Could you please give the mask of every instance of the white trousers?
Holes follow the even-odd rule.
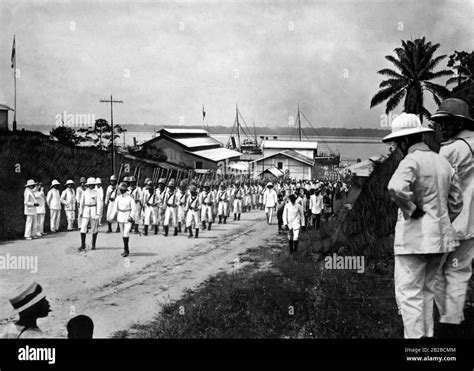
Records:
[[[265,209],[267,217],[268,217],[267,221],[270,225],[272,220],[273,215],[274,207],[266,207]]]
[[[202,205],[201,208],[201,221],[213,222],[212,221],[212,206],[206,205]]]
[[[288,231],[288,239],[289,241],[293,240],[294,241],[298,241],[300,230],[300,228],[289,228]]]
[[[44,226],[45,214],[41,213],[36,215],[36,225],[37,231],[36,229],[36,234],[43,234],[44,232]]]
[[[194,222],[194,228],[195,228],[199,229],[200,223],[200,213],[197,209],[197,211],[192,210],[188,210],[186,217],[186,226],[187,228],[192,227],[192,223]]]
[[[125,223],[122,223],[120,222],[118,223],[123,237],[129,237],[129,235],[132,225],[133,224],[129,222]]]
[[[170,222],[170,218],[171,220],[171,225],[172,223],[173,227],[177,227],[177,207],[172,207],[168,206],[165,211],[164,222],[164,226],[169,226]]]
[[[73,225],[75,218],[75,211],[73,210],[65,210],[67,220],[68,224],[67,230],[73,230]]]
[[[443,254],[408,254],[406,255],[395,255],[395,262],[394,272],[395,280],[395,292],[397,303],[400,312],[402,316],[404,328],[404,338],[410,338],[433,337],[434,320],[433,316],[434,294],[435,278],[442,261]]]
[[[59,229],[60,219],[60,210],[52,209],[50,209],[50,228],[53,232],[58,230]]]
[[[177,216],[178,222],[185,223],[186,215],[185,206],[178,206]]]
[[[83,233],[87,233],[87,227],[90,220],[91,229],[91,233],[94,234],[98,232],[98,229],[99,219],[95,218],[87,217],[82,217],[81,220],[81,227],[80,232]]]
[[[233,212],[236,214],[241,214],[242,210],[242,200],[240,199],[235,199],[234,201],[234,205]]]
[[[228,202],[226,201],[220,201],[218,204],[218,210],[217,214],[220,216],[227,216],[228,214]]]
[[[474,238],[467,240],[460,240],[460,246],[454,251],[445,255],[441,266],[436,276],[435,297],[436,304],[440,313],[440,323],[459,324],[464,320],[464,309],[467,291],[472,272],[472,261],[474,258]]]
[[[24,237],[27,238],[32,237],[36,235],[36,221],[37,215],[35,214],[33,215],[26,215],[25,230],[25,232]]]
[[[144,219],[143,221],[144,225],[148,226],[153,225],[158,225],[158,214],[159,210],[158,207],[146,206],[145,205],[143,216],[144,214]]]

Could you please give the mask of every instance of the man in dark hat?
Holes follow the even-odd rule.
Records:
[[[37,325],[37,319],[47,317],[50,310],[51,312],[49,303],[40,285],[35,282],[33,282],[18,289],[14,296],[9,300],[14,309],[15,313],[19,315],[19,320],[11,323],[6,326],[0,335],[0,338],[18,339],[19,338],[42,338],[44,337],[42,332]]]
[[[441,103],[436,113],[431,116],[431,120],[435,122],[441,130],[443,142],[441,146],[439,154],[447,159],[452,166],[457,171],[463,196],[463,207],[460,214],[451,222],[456,232],[456,237],[460,245],[453,251],[445,255],[441,268],[436,276],[435,300],[440,313],[440,337],[462,338],[464,328],[460,325],[464,320],[464,309],[467,291],[472,272],[472,261],[474,257],[474,158],[473,154],[474,146],[474,121],[470,116],[468,104],[461,99],[449,98]]]

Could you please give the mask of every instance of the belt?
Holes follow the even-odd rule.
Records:
[[[178,206],[176,205],[171,205],[167,204],[168,207],[173,207],[174,208]]]
[[[236,199],[241,200],[243,198],[241,197],[235,197]]]
[[[131,209],[124,209],[126,210],[118,208],[118,211],[123,212],[127,212],[133,210]]]
[[[85,204],[84,206],[90,207],[94,207],[98,205],[96,204]]]

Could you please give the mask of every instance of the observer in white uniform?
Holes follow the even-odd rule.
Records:
[[[431,118],[435,122],[439,123],[445,141],[441,146],[439,154],[446,158],[457,171],[460,181],[463,194],[463,208],[461,212],[453,222],[453,226],[456,231],[456,237],[459,241],[460,245],[456,250],[446,255],[446,260],[437,275],[436,296],[436,303],[440,313],[440,337],[462,337],[463,328],[459,326],[464,319],[464,308],[468,286],[472,273],[472,262],[474,255],[474,134],[474,121],[471,117],[467,103],[461,99],[449,98],[442,102],[437,111]]]
[[[269,224],[271,224],[272,219],[273,215],[273,211],[275,210],[278,200],[277,194],[275,190],[273,189],[273,185],[270,181],[267,185],[267,189],[264,194],[263,199],[263,203],[265,207],[266,217],[268,225]]]
[[[395,232],[394,250],[395,258],[395,291],[397,303],[403,319],[405,338],[433,337],[433,310],[435,277],[440,265],[444,253],[453,251],[459,244],[455,238],[455,231],[450,222],[460,213],[462,206],[462,197],[459,181],[454,170],[445,158],[430,150],[422,140],[422,133],[432,132],[432,129],[423,128],[417,115],[403,113],[392,121],[392,133],[384,138],[383,142],[394,141],[405,157],[399,164],[388,185],[389,193],[399,208]]]
[[[87,189],[82,193],[79,208],[79,217],[81,221],[81,246],[79,250],[85,250],[85,240],[87,231],[87,227],[90,221],[92,236],[92,246],[91,250],[95,250],[98,231],[99,218],[103,207],[102,201],[96,189],[95,188],[96,182],[95,178],[87,178],[87,184],[86,182]]]
[[[67,230],[74,230],[73,226],[75,218],[76,202],[76,198],[75,191],[73,188],[74,183],[71,179],[66,182],[66,189],[62,192],[60,200],[64,207],[68,224]]]
[[[134,199],[131,195],[127,193],[128,187],[126,183],[122,182],[119,186],[119,190],[120,194],[116,198],[113,208],[112,213],[112,218],[115,219],[116,218],[120,226],[123,235],[124,251],[122,254],[123,258],[129,255],[129,234],[133,224],[136,223],[132,216],[136,214],[136,203]]]
[[[60,194],[58,189],[60,184],[57,180],[53,180],[51,186],[50,190],[48,191],[46,200],[50,211],[50,227],[52,232],[57,232],[59,228],[60,223],[61,207]]]
[[[174,228],[174,236],[178,235],[177,220],[177,215],[178,201],[177,196],[175,190],[175,180],[171,179],[168,184],[168,188],[164,196],[164,204],[166,208],[164,218],[164,235],[168,236],[170,220]]]
[[[24,236],[26,240],[31,240],[36,233],[36,222],[37,206],[39,205],[34,195],[34,191],[36,184],[34,180],[30,179],[25,186],[24,197],[24,213],[26,217],[25,228],[25,232]]]
[[[101,200],[101,203],[104,204],[104,189],[103,189],[101,180],[98,176],[96,179],[96,189]],[[102,225],[103,209],[102,207],[102,209],[99,218],[99,226],[101,226]]]
[[[36,218],[36,229],[37,227],[36,234],[37,236],[41,236],[45,235],[44,230],[44,223],[46,211],[46,196],[44,193],[44,188],[41,182],[38,182],[35,190],[34,195],[38,204],[36,209],[37,213]]]

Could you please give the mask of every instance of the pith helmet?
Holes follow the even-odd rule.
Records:
[[[119,186],[119,189],[126,189],[124,190],[128,189],[128,185],[124,182],[121,182]]]
[[[71,184],[75,184],[74,183],[73,181],[69,179],[70,180],[67,180],[65,184],[67,185]]]
[[[185,180],[181,180],[180,185],[180,187],[186,187],[187,185],[187,181]]]
[[[80,183],[86,183],[86,178],[85,177],[81,177],[80,179]]]
[[[189,189],[191,193],[192,192],[196,192],[197,190],[196,186],[195,185],[191,185]]]
[[[130,176],[128,181],[131,182],[135,182],[136,180],[135,176],[131,175],[133,176]]]
[[[158,184],[165,184],[166,180],[165,178],[161,178],[158,180]]]
[[[150,178],[146,178],[144,182],[146,184],[152,180]]]
[[[95,185],[96,183],[95,178],[91,177],[90,176],[87,180],[86,186],[87,185]]]
[[[31,180],[28,180],[25,186],[26,187],[33,186],[37,184],[33,179],[29,179]]]
[[[113,175],[110,177],[110,181],[116,181],[117,179],[115,175]]]
[[[129,182],[130,181],[130,177],[129,176],[125,176],[127,177],[124,177],[123,181],[125,182]]]
[[[97,179],[96,177],[96,184],[102,184],[101,181],[102,180],[98,177]]]
[[[398,138],[421,133],[429,132],[433,132],[433,129],[429,128],[423,127],[419,118],[417,115],[409,113],[402,113],[393,120],[392,125],[392,133],[384,137],[381,141],[386,142],[391,141]]]
[[[474,123],[469,111],[469,106],[464,100],[456,98],[448,98],[443,101],[438,108],[438,110],[432,115],[430,119],[434,121],[439,121],[447,117],[455,118],[469,121],[470,123]]]
[[[174,179],[171,179],[168,184],[168,187],[175,187],[176,183]]]
[[[55,179],[54,179],[51,184],[51,186],[60,185],[59,181]]]

